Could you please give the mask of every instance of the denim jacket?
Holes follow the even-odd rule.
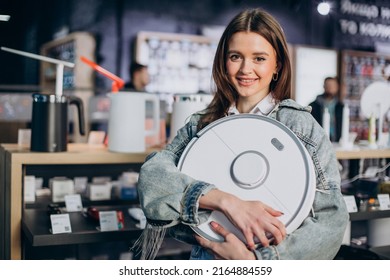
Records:
[[[280,102],[277,107],[269,116],[281,122],[294,132],[306,148],[311,156],[314,164],[316,177],[316,192],[311,214],[303,221],[300,227],[286,237],[280,244],[256,249],[254,253],[258,259],[333,259],[340,247],[349,217],[340,189],[340,176],[337,160],[330,141],[324,131],[314,119],[310,113],[310,107],[303,107],[289,99]],[[180,129],[174,140],[161,151],[150,154],[141,168],[138,187],[141,206],[148,220],[149,224],[145,231],[151,230],[162,231],[161,239],[166,230],[176,239],[195,245],[194,232],[190,227],[199,225],[207,219],[205,211],[198,209],[200,196],[217,187],[195,179],[180,172],[177,167],[178,162],[183,151],[192,138],[196,136],[199,114],[194,114],[186,125]],[[158,235],[149,235],[143,237],[144,249],[149,246],[148,250],[158,250],[159,244],[150,241]],[[193,250],[194,258],[206,259],[210,257],[206,251],[196,245]]]

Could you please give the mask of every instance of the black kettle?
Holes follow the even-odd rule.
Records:
[[[31,151],[44,152],[60,152],[67,151],[68,135],[68,105],[76,105],[78,110],[79,128],[81,136],[85,134],[85,130],[84,109],[82,100],[78,97],[72,96],[41,94],[35,93],[33,96],[32,117],[31,130],[31,143],[30,147]]]

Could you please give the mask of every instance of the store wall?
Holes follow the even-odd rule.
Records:
[[[330,45],[327,23],[315,12],[314,0],[266,0],[262,1],[246,0],[191,0],[187,1],[175,0],[151,0],[135,1],[117,0],[113,1],[93,0],[37,0],[33,1],[21,0],[6,0],[0,2],[0,13],[6,14],[8,10],[12,17],[10,22],[0,22],[0,33],[5,35],[0,38],[0,45],[35,53],[39,53],[40,46],[44,43],[52,40],[56,33],[79,31],[88,31],[95,35],[97,42],[97,50],[96,57],[99,64],[126,80],[128,79],[128,66],[132,58],[133,47],[132,42],[140,30],[194,34],[199,34],[203,25],[216,25],[225,26],[232,17],[239,11],[248,7],[262,7],[274,15],[280,22],[285,31],[289,43],[325,46]],[[39,62],[0,52],[0,60],[2,65],[13,65],[13,68],[0,67],[0,84],[38,84],[39,78]],[[98,77],[97,83],[98,87],[109,88],[111,82],[104,78]]]

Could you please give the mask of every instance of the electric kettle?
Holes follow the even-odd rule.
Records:
[[[174,94],[174,101],[172,110],[171,125],[169,141],[171,142],[176,135],[177,135],[177,131],[181,128],[189,121],[189,117],[193,114],[199,111],[206,109],[206,108],[212,100],[213,96],[208,94]]]
[[[85,130],[84,109],[82,100],[75,96],[69,96],[49,94],[41,94],[35,93],[33,97],[31,132],[31,151],[44,152],[62,152],[67,150],[68,136],[68,105],[76,105],[78,112],[79,126],[80,134],[84,136]]]
[[[108,95],[110,98],[110,108],[108,126],[108,150],[115,152],[132,153],[141,152],[145,152],[146,148],[146,144],[145,137],[155,135],[159,135],[160,117],[159,109],[160,109],[159,97],[155,94],[143,92],[114,92]],[[153,127],[150,129],[146,129],[145,125],[146,113],[146,103],[150,101],[153,106]]]

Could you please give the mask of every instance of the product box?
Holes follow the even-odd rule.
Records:
[[[86,197],[92,201],[106,200],[110,200],[111,198],[111,192],[112,186],[111,182],[108,182],[104,183],[92,183],[88,184],[86,193]]]
[[[74,181],[71,179],[64,177],[55,177],[51,179],[50,179],[49,183],[51,191],[52,198],[52,202],[64,202],[65,200],[65,196],[67,195],[74,194],[75,192],[74,185]]]
[[[49,183],[51,191],[52,198],[52,202],[64,202],[65,200],[65,196],[68,195],[73,194],[75,193],[74,188],[74,184],[73,180],[70,179],[65,177],[55,177],[51,179],[50,179]]]

